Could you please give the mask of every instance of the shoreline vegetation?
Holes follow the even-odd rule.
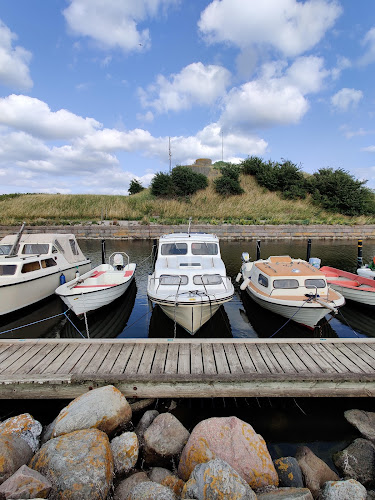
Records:
[[[313,224],[342,225],[367,225],[375,223],[375,214],[356,216],[349,216],[325,210],[315,204],[309,194],[305,199],[289,200],[283,199],[279,192],[272,192],[259,185],[253,176],[241,175],[240,180],[244,193],[233,196],[221,196],[215,191],[213,179],[209,179],[209,186],[188,197],[172,198],[161,198],[153,196],[148,188],[138,193],[127,196],[118,195],[60,194],[14,194],[0,195],[0,226],[19,226],[25,221],[27,225],[60,225],[99,224],[106,220],[115,221],[123,220],[136,221],[146,225],[154,223],[169,225],[187,224],[190,216],[193,223],[213,224],[268,225],[296,224],[305,225]]]

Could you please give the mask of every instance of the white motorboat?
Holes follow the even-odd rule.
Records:
[[[362,277],[375,280],[375,257],[374,255],[373,260],[370,264],[366,264],[362,266],[357,269],[357,274]]]
[[[158,304],[168,317],[183,327],[192,335],[216,313],[220,305],[232,299],[234,292],[234,288],[230,278],[226,274],[225,266],[220,254],[219,240],[215,234],[189,233],[177,233],[160,236],[157,257],[154,271],[148,278],[147,294],[152,303]]]
[[[54,291],[77,316],[100,308],[111,303],[125,293],[130,284],[133,280],[137,264],[129,262],[129,256],[124,252],[119,253],[114,253],[110,256],[108,264],[101,264],[88,272],[60,286]],[[127,264],[124,265],[123,254],[127,259]]]
[[[81,273],[87,272],[91,267],[91,261],[84,256],[73,234],[54,234],[45,233],[23,234],[23,225],[18,235],[7,235],[0,242],[0,315],[4,315],[21,309],[53,295],[62,280],[71,280],[75,275],[77,270]]]
[[[240,288],[247,291],[251,298],[262,307],[310,328],[314,328],[320,320],[330,312],[337,313],[339,307],[345,304],[345,298],[338,292],[329,287],[325,276],[320,270],[301,259],[293,259],[289,256],[271,256],[267,259],[250,262],[248,253],[242,253],[243,263],[238,278],[243,280]]]
[[[325,266],[320,269],[324,274],[330,286],[339,292],[348,300],[367,306],[375,306],[375,283],[373,279],[364,277],[345,271],[327,266]]]

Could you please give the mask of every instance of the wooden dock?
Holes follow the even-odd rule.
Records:
[[[112,383],[128,397],[136,398],[199,397],[301,397],[312,396],[375,397],[375,339],[209,339],[192,339],[102,339],[98,340],[80,339],[62,339],[0,340],[0,399],[18,399],[73,398],[94,388]]]

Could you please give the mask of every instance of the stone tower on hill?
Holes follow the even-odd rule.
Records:
[[[190,165],[186,165],[194,171],[198,173],[204,174],[206,176],[210,178],[215,177],[219,175],[219,171],[213,168],[212,165],[212,160],[207,158],[201,158],[196,160],[194,164]]]

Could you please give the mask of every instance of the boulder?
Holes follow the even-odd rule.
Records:
[[[235,417],[223,417],[221,418],[211,418],[200,422],[193,430],[180,458],[178,473],[183,480],[188,480],[196,465],[207,462],[216,458],[220,458],[226,462],[254,489],[270,485],[278,486],[278,476],[269,453],[265,442],[262,437],[255,432],[251,425]]]
[[[61,435],[66,434],[79,430],[94,428],[98,429],[109,435],[113,433],[116,429],[128,423],[132,416],[131,407],[121,392],[113,386],[109,385],[88,392],[75,399],[66,407],[61,410],[55,421],[52,431],[52,437],[56,437]]]
[[[111,487],[114,468],[113,459],[108,437],[105,433],[96,429],[87,429],[66,434],[47,441],[30,461],[29,466],[48,478],[53,486],[49,496],[49,500],[60,500],[64,499],[75,500],[100,500],[106,498]]]
[[[135,467],[138,459],[138,454],[139,450],[138,445],[138,438],[134,432],[126,432],[113,439],[110,444],[113,456],[114,462],[115,472],[120,475],[125,474]]]
[[[7,435],[11,434],[16,435],[20,437],[25,440],[30,447],[34,453],[39,449],[39,442],[40,436],[42,432],[42,425],[36,420],[28,413],[25,413],[8,419],[4,421],[0,424],[0,435]]]
[[[339,478],[335,472],[323,461],[318,457],[306,446],[297,448],[296,457],[304,477],[305,486],[311,491],[314,498],[318,498],[321,488],[326,481],[338,481]]]
[[[134,431],[136,434],[138,438],[140,448],[141,447],[143,447],[144,441],[144,433],[154,420],[159,414],[160,413],[156,410],[149,410],[144,413],[142,417],[138,423]]]
[[[177,500],[176,495],[168,488],[152,481],[147,481],[149,482],[138,483],[131,491],[126,500]]]
[[[47,498],[52,486],[51,482],[45,477],[38,472],[23,464],[10,478],[0,485],[0,492],[3,493],[5,498],[14,500],[35,498],[37,496],[40,498]]]
[[[149,470],[148,476],[151,481],[156,482],[171,489],[178,497],[180,496],[185,483],[169,470],[164,468],[158,467],[154,467]]]
[[[139,483],[147,482],[150,481],[146,473],[142,471],[143,472],[138,472],[133,474],[129,477],[121,481],[116,487],[114,491],[114,500],[127,500],[128,496],[133,488]]]
[[[365,486],[370,486],[375,484],[375,446],[371,441],[361,438],[357,438],[345,449],[333,455],[333,460],[335,465],[342,474],[345,479],[355,479]]]
[[[351,499],[356,500],[366,500],[367,496],[367,492],[365,487],[358,482],[352,479],[342,481],[329,481],[325,483],[322,489],[321,493],[320,500],[347,500]]]
[[[358,430],[365,438],[375,442],[375,413],[356,409],[344,411],[344,416],[348,422],[358,429]]]
[[[175,416],[170,413],[163,413],[156,417],[144,433],[144,452],[143,457],[146,463],[150,465],[160,465],[169,464],[172,459],[176,459],[180,454],[190,435],[187,430]]]
[[[311,491],[307,488],[282,487],[271,491],[258,494],[257,497],[258,500],[314,500]]]
[[[303,488],[304,486],[302,474],[301,469],[296,458],[292,457],[284,457],[274,460],[274,465],[278,474],[280,487],[286,487]]]
[[[182,499],[193,498],[200,500],[222,499],[221,498],[241,500],[256,500],[257,497],[246,481],[226,462],[220,459],[215,459],[208,462],[198,464],[194,469],[189,479],[185,485],[182,492]]]
[[[0,484],[2,483],[11,476],[23,465],[27,464],[33,455],[33,451],[23,438],[19,436],[11,434],[7,434],[3,435],[0,435]]]

